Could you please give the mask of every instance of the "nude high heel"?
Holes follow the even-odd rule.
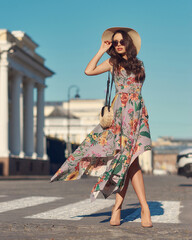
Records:
[[[141,209],[141,226],[144,228],[149,228],[153,227],[153,224],[152,224],[150,215],[148,216],[148,220],[146,221],[147,220],[143,220],[144,216],[144,213]],[[148,213],[150,214],[150,212]]]
[[[116,206],[113,206],[112,209],[112,213],[110,223],[111,226],[119,226],[120,225],[121,215],[121,208],[119,208],[116,210],[113,208]],[[115,217],[119,219],[117,220],[111,219]]]

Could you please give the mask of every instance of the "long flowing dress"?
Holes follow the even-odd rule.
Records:
[[[112,194],[121,191],[124,185],[127,172],[130,166],[137,157],[146,150],[151,150],[151,140],[148,119],[148,114],[141,93],[143,82],[139,82],[135,80],[135,76],[132,72],[129,76],[122,67],[119,72],[114,74],[114,81],[116,90],[116,94],[112,102],[112,105],[114,113],[114,118],[111,128],[104,129],[98,124],[93,130],[63,164],[51,179],[51,182],[59,180],[63,180],[66,181],[80,179],[83,174],[86,174],[92,176],[99,176],[98,181],[93,188],[90,196],[92,201],[95,200],[100,191],[104,196],[106,198]]]

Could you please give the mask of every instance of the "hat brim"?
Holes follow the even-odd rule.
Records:
[[[113,34],[118,30],[122,30],[126,32],[127,32],[132,39],[137,51],[137,55],[139,53],[141,46],[141,39],[139,34],[134,29],[123,27],[112,27],[114,28],[109,28],[104,31],[102,35],[102,42],[105,41],[111,41],[112,39]]]

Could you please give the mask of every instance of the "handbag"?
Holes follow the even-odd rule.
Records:
[[[111,100],[111,97],[112,87],[114,80],[114,69],[113,67],[112,73],[111,88],[110,85],[110,71],[108,71],[107,89],[106,95],[105,104],[102,108],[100,114],[100,124],[103,129],[111,127],[114,117],[114,113],[112,108],[110,104]]]

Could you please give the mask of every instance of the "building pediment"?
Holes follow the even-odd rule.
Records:
[[[38,44],[33,41],[25,32],[21,31],[13,31],[11,32],[21,43],[22,41],[23,45],[27,47],[33,51],[35,51],[35,50],[38,46]]]
[[[56,106],[52,112],[46,117],[49,118],[68,118],[68,113],[67,111],[63,109],[64,108],[60,106]],[[70,113],[69,116],[70,119],[79,119],[79,118]]]
[[[21,31],[13,31],[11,32],[5,29],[0,29],[0,47],[1,51],[6,51],[11,48],[11,45],[14,50],[14,54],[8,54],[8,58],[9,66],[13,69],[21,73],[29,78],[33,79],[38,83],[44,84],[44,78],[52,76],[55,73],[52,71],[44,65],[45,59],[35,52],[35,51],[38,46],[38,44],[31,39],[25,32]]]

